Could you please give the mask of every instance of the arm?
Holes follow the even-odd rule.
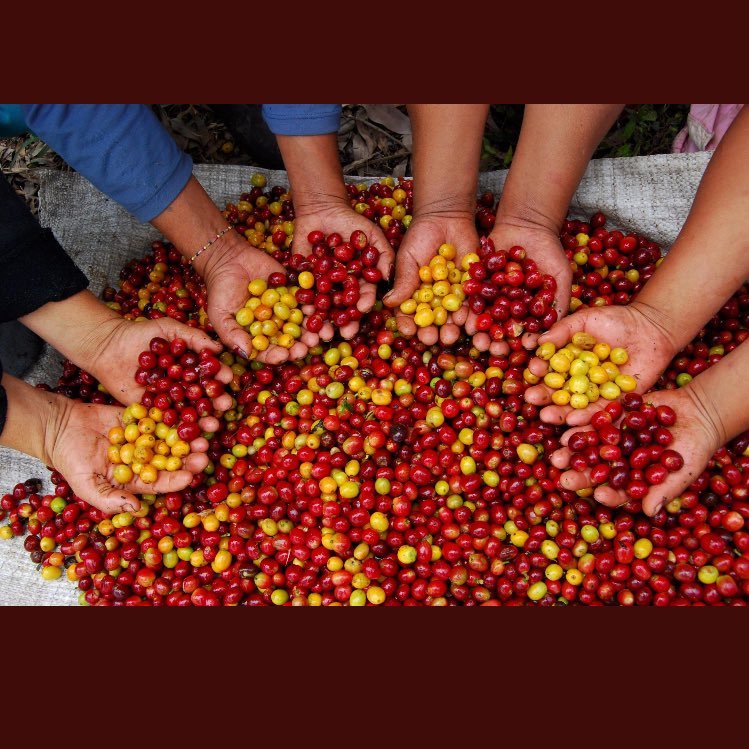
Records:
[[[7,412],[3,413],[0,401],[0,445],[25,453],[58,470],[63,474],[76,495],[106,513],[138,510],[140,504],[134,493],[170,492],[184,489],[192,479],[196,461],[207,464],[206,455],[189,456],[188,469],[162,474],[154,484],[145,484],[137,478],[123,487],[114,486],[112,465],[107,461],[108,429],[121,424],[122,410],[115,407],[84,404],[35,388],[16,378],[1,373],[0,393],[4,391],[7,396]]]
[[[583,309],[564,319],[539,338],[540,343],[551,341],[558,346],[564,345],[576,331],[585,330],[605,342],[626,347],[631,355],[625,370],[638,377],[638,392],[644,392],[653,385],[670,360],[683,348],[749,275],[749,219],[745,209],[749,191],[749,112],[741,111],[714,154],[700,184],[687,220],[676,241],[655,273],[631,304],[627,306]],[[573,413],[567,408],[549,406],[541,415],[546,420],[576,424],[586,423],[591,411]],[[526,394],[529,401],[541,406],[549,403],[548,392],[543,386],[534,386]]]
[[[478,242],[474,219],[481,144],[488,108],[485,104],[455,105],[415,104],[408,107],[413,129],[414,219],[398,251],[394,288],[384,299],[386,305],[394,308],[410,297],[419,284],[418,275],[419,267],[428,263],[442,243],[448,243],[456,246],[458,263],[463,255],[476,249]],[[467,306],[452,314],[452,321],[439,329],[439,338],[445,346],[454,343],[467,316]],[[412,335],[417,331],[413,318],[398,311],[398,327],[405,335]],[[420,339],[427,344],[436,343],[438,328],[431,326],[418,331]]]
[[[276,136],[293,193],[295,216],[294,251],[306,255],[312,250],[306,238],[311,231],[320,230],[327,234],[338,232],[346,241],[354,230],[362,230],[380,253],[378,267],[385,279],[390,275],[394,254],[380,227],[355,212],[352,208],[345,185],[338,153],[337,136],[341,107],[337,105],[264,105],[263,113],[267,123]],[[363,313],[369,311],[375,303],[376,289],[374,284],[361,282],[357,309]],[[349,339],[358,329],[360,323],[353,321],[341,327],[341,335]],[[319,336],[326,339],[332,337],[333,326],[327,322]],[[317,343],[317,337],[306,331],[303,339],[310,345]],[[314,310],[303,308],[306,315]]]
[[[498,249],[507,249],[514,245],[521,245],[538,264],[541,271],[552,275],[557,279],[556,309],[561,318],[568,312],[571,269],[559,241],[559,233],[573,195],[596,147],[624,107],[619,104],[528,104],[525,108],[522,126],[515,153],[498,207],[495,227],[490,236]]]

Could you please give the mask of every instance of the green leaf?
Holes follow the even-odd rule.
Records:
[[[504,156],[503,160],[503,164],[505,168],[509,167],[512,161],[514,153],[512,144],[510,145],[507,151]]]
[[[617,148],[614,154],[615,157],[630,156],[631,154],[631,149],[630,144],[626,143]]]

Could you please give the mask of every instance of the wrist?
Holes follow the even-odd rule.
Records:
[[[669,362],[681,350],[682,346],[676,331],[678,330],[674,320],[669,314],[658,307],[636,298],[626,307],[630,312],[640,317],[645,328],[653,331],[651,336],[660,358],[666,358]]]
[[[55,443],[51,434],[54,429],[53,424],[59,425],[65,405],[66,398],[51,392],[40,390],[17,378],[5,374],[2,378],[2,384],[6,391],[8,404],[5,425],[0,436],[0,444],[39,459],[46,465],[51,465],[51,446]]]
[[[99,300],[88,289],[59,302],[51,302],[19,319],[24,325],[42,337],[67,358],[83,369],[90,371],[107,338],[111,335],[112,330],[124,321],[122,317]]]
[[[529,198],[522,200],[515,199],[512,195],[505,192],[500,199],[496,219],[496,225],[506,225],[524,229],[541,230],[559,236],[566,211],[567,205],[562,210],[546,205],[541,201]]]
[[[702,427],[702,431],[707,437],[710,455],[724,445],[738,433],[740,429],[734,433],[727,427],[727,420],[723,418],[718,404],[705,383],[704,378],[697,377],[681,389],[688,398]]]

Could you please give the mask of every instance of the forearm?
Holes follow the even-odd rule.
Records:
[[[414,215],[434,213],[450,217],[474,216],[481,147],[488,109],[488,104],[411,104],[408,108],[413,134]]]
[[[99,300],[87,289],[59,302],[50,302],[18,319],[26,326],[49,343],[64,356],[88,371],[94,364],[105,340],[112,329],[123,322],[122,317]]]
[[[46,443],[49,425],[61,416],[61,396],[35,388],[19,379],[3,373],[2,384],[7,394],[7,409],[5,423],[0,434],[0,445],[14,449],[36,458],[49,465],[49,447]]]
[[[634,302],[654,310],[671,333],[677,351],[687,344],[711,316],[718,310],[749,275],[749,150],[749,112],[745,109],[738,116],[724,137],[711,160],[701,182],[687,220],[678,237],[661,265]]]
[[[348,199],[339,158],[336,133],[314,135],[278,135],[277,140],[289,178],[290,186],[293,192],[294,205],[297,215],[319,208],[321,204],[339,204],[348,205]]]
[[[192,258],[198,250],[227,228],[228,223],[194,175],[179,194],[164,211],[151,221],[152,225],[164,235],[186,259]],[[238,244],[245,249],[249,245],[232,230],[225,233],[198,257],[193,264],[198,273],[203,277],[205,268],[211,259]]]
[[[622,104],[527,104],[525,108],[522,126],[513,160],[499,205],[497,222],[528,223],[558,231],[566,215],[573,195],[595,149],[623,109]]]
[[[684,387],[693,397],[715,428],[714,441],[717,443],[715,449],[749,428],[749,382],[746,375],[749,370],[749,344],[744,342],[716,364],[702,373]]]

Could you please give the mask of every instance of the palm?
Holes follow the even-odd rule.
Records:
[[[397,307],[404,301],[410,297],[420,284],[418,273],[421,266],[427,265],[440,246],[445,243],[453,245],[457,251],[456,265],[460,266],[460,261],[465,254],[475,251],[479,245],[478,236],[472,220],[455,218],[430,217],[415,220],[409,229],[397,254],[396,263],[396,277],[393,291],[385,297],[385,302],[388,306]],[[453,344],[460,334],[460,327],[464,324],[468,314],[468,308],[465,304],[460,310],[447,316],[449,321],[438,330],[436,326],[429,326],[418,330],[418,338],[427,344],[435,344],[438,338],[445,345]],[[412,336],[417,332],[417,327],[411,315],[407,315],[397,310],[396,315],[399,330],[403,335]]]
[[[371,245],[379,251],[380,257],[377,266],[384,279],[389,279],[395,255],[392,248],[379,227],[347,206],[342,205],[296,217],[295,224],[293,250],[299,254],[308,255],[312,249],[306,237],[313,231],[321,231],[326,235],[338,232],[346,241],[354,231],[363,231],[367,236]],[[357,303],[357,309],[364,314],[371,310],[376,300],[376,285],[360,280],[360,297]],[[308,346],[314,346],[320,339],[329,340],[335,334],[332,324],[326,324],[318,336],[306,331],[304,339]],[[345,338],[351,338],[359,330],[359,322],[353,321],[341,328],[340,333]],[[313,306],[302,310],[308,315],[314,312]]]
[[[58,431],[54,437],[51,453],[51,461],[54,468],[64,475],[76,495],[102,511],[109,514],[129,509],[137,510],[139,503],[133,494],[170,492],[182,490],[190,484],[194,473],[202,470],[207,464],[207,455],[194,453],[185,458],[185,469],[169,473],[160,471],[158,480],[152,484],[144,484],[137,476],[124,487],[118,488],[113,484],[113,466],[107,459],[107,451],[110,444],[107,435],[110,428],[121,425],[122,409],[116,407],[68,402],[65,406]],[[199,445],[194,443],[194,449],[208,446],[202,437]]]
[[[669,474],[663,483],[651,487],[642,503],[644,513],[654,516],[662,506],[681,494],[698,477],[721,442],[713,426],[705,417],[705,410],[698,407],[696,402],[687,389],[654,392],[646,397],[646,402],[656,405],[669,405],[677,414],[677,422],[670,430],[674,438],[669,448],[681,454],[685,464],[680,470]],[[630,500],[625,492],[602,484],[594,490],[594,496],[596,500],[610,507],[620,506]],[[562,474],[560,481],[563,487],[573,491],[591,486],[588,474],[570,470]],[[552,462],[559,468],[568,468],[570,455],[568,448],[564,447],[552,454]],[[567,431],[562,437],[562,442],[565,446],[571,434],[580,429],[575,428]]]
[[[285,272],[284,267],[264,252],[240,243],[234,243],[220,255],[213,259],[205,274],[208,302],[208,316],[215,330],[223,342],[230,350],[249,359],[253,349],[250,336],[236,321],[235,316],[237,311],[243,307],[247,300],[249,283],[256,278],[266,279],[274,272]],[[257,355],[258,359],[267,363],[276,364],[291,358],[301,358],[306,354],[307,348],[303,343],[297,342],[289,350],[273,345]]]
[[[497,223],[490,235],[496,249],[506,250],[513,246],[522,246],[530,258],[536,262],[541,272],[554,276],[557,286],[554,304],[560,318],[566,315],[569,307],[572,271],[557,234],[547,229],[527,227],[505,223]]]
[[[596,307],[582,309],[556,323],[549,332],[540,337],[539,342],[551,341],[559,348],[571,340],[573,334],[581,331],[589,333],[598,341],[607,343],[612,347],[626,348],[629,358],[628,362],[621,367],[621,372],[633,375],[637,380],[637,392],[644,393],[654,384],[671,359],[673,347],[662,331],[647,319],[635,305],[624,306]],[[600,400],[585,409],[575,410],[568,406],[546,405],[551,402],[551,390],[542,383],[527,390],[525,399],[532,404],[548,406],[541,411],[541,418],[551,423],[577,425],[588,422],[592,413],[604,404]],[[532,373],[542,377],[548,368],[547,363],[534,358],[531,364]]]
[[[167,318],[161,318],[144,322],[118,321],[108,334],[98,352],[94,363],[90,368],[91,372],[117,400],[126,405],[140,400],[145,388],[136,384],[134,377],[138,368],[138,357],[141,352],[148,349],[150,340],[158,336],[170,341],[181,337],[196,353],[207,347],[215,353],[220,353],[221,346],[204,332]],[[213,400],[215,409],[224,411],[231,407],[231,396],[225,394]],[[223,365],[216,377],[220,382],[229,383],[232,378],[231,370]]]

